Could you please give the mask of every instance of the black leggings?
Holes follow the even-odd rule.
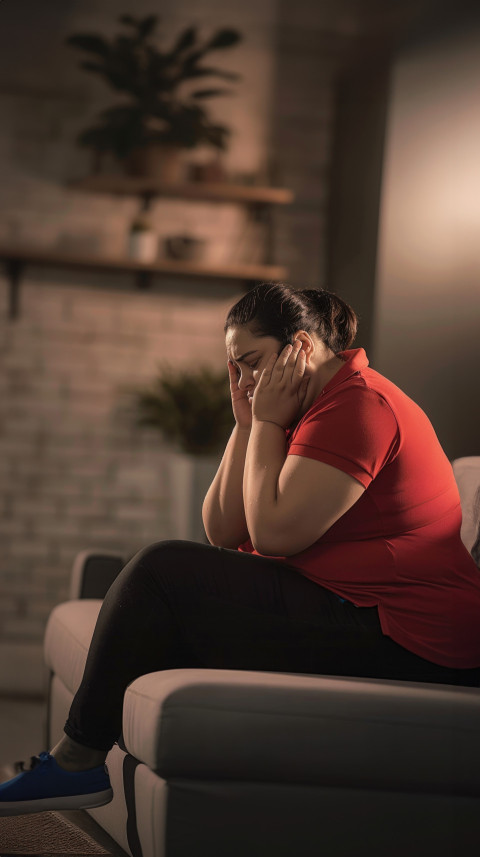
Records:
[[[73,701],[64,732],[82,745],[107,751],[120,736],[123,696],[127,685],[137,677],[150,672],[181,667],[195,667],[372,677],[466,685],[477,685],[479,670],[455,670],[435,665],[407,651],[382,633],[376,608],[358,608],[301,575],[298,571],[279,561],[192,542],[164,541],[143,549],[125,566],[107,594],[100,612],[87,659],[82,683]]]

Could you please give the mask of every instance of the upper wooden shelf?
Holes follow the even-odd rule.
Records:
[[[214,202],[234,202],[248,204],[262,204],[285,205],[291,203],[294,198],[293,192],[284,188],[265,187],[230,184],[225,182],[194,182],[178,184],[169,184],[157,182],[151,179],[133,177],[121,175],[105,175],[100,174],[87,177],[83,179],[70,182],[70,187],[87,192],[104,193],[120,195],[141,195]]]

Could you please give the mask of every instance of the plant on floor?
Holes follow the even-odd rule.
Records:
[[[204,366],[195,371],[176,370],[166,367],[161,369],[158,376],[149,387],[134,391],[133,396],[135,419],[137,425],[154,427],[160,431],[167,441],[175,445],[184,452],[194,455],[210,455],[222,450],[233,427],[233,418],[228,379],[225,372],[218,372]]]
[[[91,58],[80,63],[80,68],[101,77],[113,90],[127,96],[127,100],[102,111],[97,124],[81,133],[77,142],[99,153],[111,152],[122,160],[138,148],[153,144],[160,144],[190,149],[204,143],[219,149],[225,149],[230,132],[229,128],[212,120],[203,105],[210,98],[232,94],[232,89],[214,86],[198,86],[206,78],[218,78],[232,82],[239,79],[239,74],[202,64],[209,53],[231,48],[241,40],[241,34],[233,28],[218,29],[209,39],[201,41],[196,27],[191,26],[182,31],[170,49],[160,51],[154,39],[158,20],[156,15],[140,18],[123,14],[118,20],[124,31],[110,41],[99,34],[83,33],[70,36],[66,41],[69,46],[83,51]]]

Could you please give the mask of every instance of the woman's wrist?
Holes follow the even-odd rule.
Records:
[[[279,427],[284,433],[286,428],[279,423],[273,420],[265,418],[260,418],[254,417],[254,422],[257,423],[269,423]]]
[[[237,423],[236,422],[235,426],[237,433],[237,434],[242,435],[249,436],[251,431],[251,425],[247,426],[242,426]]]

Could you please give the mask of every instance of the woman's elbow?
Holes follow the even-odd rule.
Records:
[[[263,556],[274,557],[282,557],[292,555],[298,552],[295,546],[291,545],[288,538],[283,534],[276,536],[271,533],[261,533],[252,537],[252,543],[256,551]]]
[[[259,533],[252,537],[252,543],[256,551],[263,556],[276,557],[286,557],[293,556],[307,549],[319,539],[323,533],[318,533],[313,536],[294,532],[289,532],[284,530],[283,532]]]
[[[211,545],[218,547],[235,550],[248,539],[248,532],[244,532],[240,529],[222,527],[217,523],[216,525],[211,523],[207,526],[204,519],[203,523],[206,536]]]

